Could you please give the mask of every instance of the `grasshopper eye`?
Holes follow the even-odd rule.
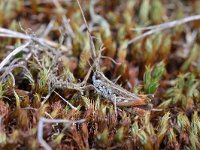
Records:
[[[99,73],[95,72],[93,76],[97,77],[95,78],[97,79],[101,78],[100,77]]]
[[[96,77],[99,79],[100,77],[100,75],[98,73]]]

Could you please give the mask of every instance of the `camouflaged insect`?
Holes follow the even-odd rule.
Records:
[[[135,94],[128,91],[120,86],[115,84],[111,81],[105,77],[103,73],[99,71],[95,71],[92,77],[93,85],[96,91],[101,95],[106,98],[110,100],[118,106],[143,106],[148,104],[148,100],[147,97],[142,95],[138,96]]]

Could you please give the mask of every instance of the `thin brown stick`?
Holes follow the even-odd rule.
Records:
[[[47,36],[53,28],[55,23],[55,19],[52,19],[49,23],[41,36],[43,38]]]
[[[70,106],[72,109],[76,110],[78,109],[74,106],[64,98],[58,93],[55,91],[52,91],[57,94],[55,95],[57,95]]]
[[[117,65],[121,65],[123,63],[117,62],[112,58],[107,56],[100,56],[100,58],[108,59],[112,61],[113,63]]]
[[[47,4],[51,4],[54,3],[50,0],[40,0],[35,2],[37,2],[37,5]],[[60,3],[65,4],[73,2],[73,0],[58,0]],[[24,5],[26,6],[30,6],[31,5],[31,1],[24,1]]]
[[[96,56],[96,53],[95,47],[93,39],[91,35],[91,33],[89,29],[89,27],[86,20],[81,6],[79,0],[76,0],[80,9],[83,19],[87,29],[89,35],[91,47],[93,58],[96,58],[97,54]]]

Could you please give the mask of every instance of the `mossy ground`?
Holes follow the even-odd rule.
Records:
[[[145,27],[179,19],[200,13],[200,0],[190,0],[117,0],[103,1],[99,0],[94,4],[88,0],[80,1],[90,31],[93,39],[96,52],[100,51],[101,45],[105,47],[100,64],[102,72],[112,81],[120,77],[116,82],[124,88],[139,95],[155,95],[151,99],[153,110],[147,110],[145,114],[134,113],[132,107],[119,109],[117,118],[114,109],[113,104],[98,94],[92,89],[80,91],[79,86],[84,79],[94,61],[90,38],[77,1],[54,0],[50,1],[36,0],[0,0],[0,59],[4,60],[10,52],[24,43],[29,37],[33,37],[29,45],[11,58],[8,63],[1,68],[0,85],[0,149],[44,149],[37,137],[38,129],[38,122],[41,117],[52,119],[64,119],[73,121],[81,119],[86,119],[83,123],[70,125],[62,123],[44,124],[43,131],[43,138],[52,149],[148,149],[200,149],[200,40],[200,20],[195,21],[158,32],[132,43],[128,42],[146,31],[132,31],[130,28]],[[24,38],[16,37],[10,33],[11,38],[2,33],[2,28],[4,28],[23,33]],[[53,93],[52,88],[58,78],[73,84],[68,86],[57,85]],[[45,40],[45,44],[33,40],[35,37]],[[92,84],[91,74],[84,86]],[[78,109],[72,109],[65,100]],[[113,63],[112,59],[119,63]],[[64,101],[59,95],[65,99]]]

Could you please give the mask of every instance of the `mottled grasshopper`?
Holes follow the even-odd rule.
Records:
[[[92,77],[93,85],[96,91],[101,95],[107,99],[111,100],[115,106],[115,112],[116,110],[116,106],[120,107],[137,106],[144,106],[148,105],[149,101],[149,100],[146,95],[140,95],[138,96],[133,93],[130,92],[120,86],[116,84],[115,84],[106,77],[105,76],[102,72],[98,71],[95,71]]]

